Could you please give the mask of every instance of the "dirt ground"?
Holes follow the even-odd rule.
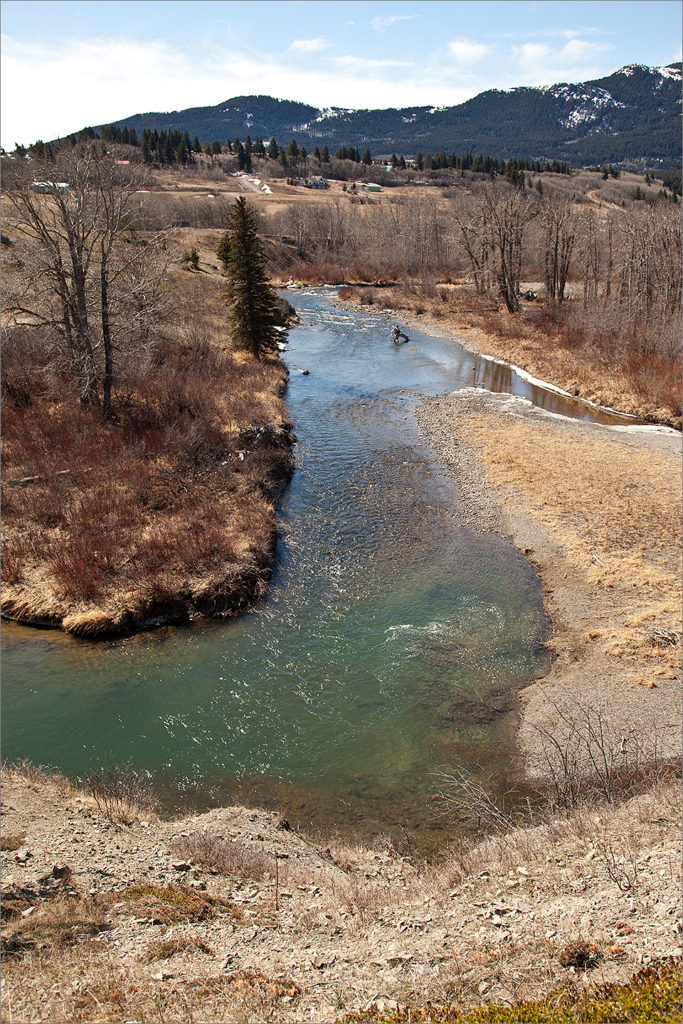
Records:
[[[289,830],[276,814],[233,807],[170,823],[127,814],[128,825],[110,819],[83,794],[32,773],[3,770],[3,1021],[334,1021],[346,1011],[382,1000],[458,1000],[464,1007],[539,995],[556,985],[626,979],[636,969],[661,956],[679,955],[680,909],[679,807],[677,787],[665,784],[619,808],[586,808],[566,817],[488,841],[469,851],[454,846],[437,866],[419,867],[389,848],[318,846]]]

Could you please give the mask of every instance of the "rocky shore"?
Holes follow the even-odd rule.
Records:
[[[508,535],[538,569],[544,585],[546,609],[554,625],[550,646],[556,659],[549,675],[523,690],[519,740],[531,775],[547,774],[551,737],[567,739],[568,717],[582,715],[588,706],[608,724],[611,736],[659,756],[676,756],[681,742],[680,635],[680,555],[681,447],[679,432],[663,427],[613,427],[575,421],[543,412],[523,400],[472,389],[426,400],[417,412],[420,426],[456,479],[462,493],[463,511],[471,526]]]
[[[3,770],[3,1020],[14,1022],[71,1020],[336,1021],[354,1009],[449,999],[464,1007],[540,996],[558,984],[587,985],[627,978],[642,966],[680,952],[679,794],[675,785],[662,785],[620,807],[588,807],[525,830],[514,830],[469,849],[456,845],[436,866],[419,866],[379,840],[374,848],[316,844],[292,832],[278,815],[233,806],[170,823],[122,805],[111,795],[96,802],[87,793],[28,769],[12,770]]]

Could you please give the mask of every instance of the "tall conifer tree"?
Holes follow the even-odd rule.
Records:
[[[230,312],[230,328],[232,341],[235,346],[248,351],[258,358],[264,353],[275,348],[279,335],[276,328],[284,326],[284,320],[277,303],[277,297],[267,278],[265,271],[265,258],[257,234],[257,218],[254,209],[248,205],[244,197],[239,197],[234,203],[228,223],[228,229],[221,243],[225,260],[227,283],[227,301]]]

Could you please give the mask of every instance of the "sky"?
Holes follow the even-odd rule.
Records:
[[[88,125],[105,123],[148,111],[165,111],[216,104],[238,95],[261,94],[307,102],[317,107],[375,108],[417,105],[445,106],[460,103],[486,89],[583,81],[602,76],[634,62],[658,67],[681,59],[681,1],[673,0],[416,0],[297,0],[192,0],[4,0],[0,4],[2,39],[0,141],[4,147],[62,136]]]

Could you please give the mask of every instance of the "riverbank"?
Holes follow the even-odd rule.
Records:
[[[681,470],[680,435],[666,428],[611,427],[568,420],[539,411],[522,400],[471,390],[426,400],[418,411],[419,424],[459,483],[468,520],[479,529],[492,529],[509,536],[537,567],[544,585],[546,609],[554,625],[550,645],[555,659],[550,674],[522,691],[519,739],[529,774],[539,778],[558,771],[558,757],[576,740],[578,759],[589,757],[587,749],[578,750],[577,730],[590,726],[608,731],[611,745],[622,746],[622,767],[626,768],[630,758],[676,756],[681,744],[681,701],[680,670],[681,617],[680,544]]]
[[[200,616],[226,617],[238,614],[263,594],[273,569],[277,536],[275,504],[293,469],[291,426],[283,399],[289,373],[276,355],[256,361],[228,345],[222,278],[218,275],[175,270],[167,286],[175,306],[173,320],[162,325],[122,372],[112,417],[106,419],[54,384],[55,367],[38,363],[30,387],[24,377],[27,339],[15,330],[3,361],[3,617],[23,624],[61,630],[90,640],[123,635]]]
[[[577,998],[590,985],[627,980],[643,966],[680,955],[679,797],[677,785],[663,783],[620,806],[588,804],[528,829],[513,829],[472,846],[457,844],[432,868],[415,863],[380,840],[371,848],[329,841],[320,845],[294,833],[278,815],[231,806],[170,823],[119,798],[111,782],[93,794],[25,766],[18,769],[3,768],[3,1019],[9,1023],[33,1021],[337,1021],[354,1012],[361,1021],[395,1008],[447,1001],[461,1013],[486,1004],[510,1006],[518,1000],[540,998],[562,985]],[[661,991],[649,1007],[661,1007]]]
[[[368,306],[374,314],[389,316],[423,333],[446,338],[456,338],[471,351],[492,357],[519,368],[538,380],[545,381],[574,397],[651,422],[681,428],[680,366],[653,360],[646,366],[626,366],[621,353],[604,354],[578,331],[571,333],[544,319],[535,303],[523,302],[523,314],[512,315],[487,303],[466,285],[435,285],[431,294],[397,285],[383,285],[379,287],[345,287],[339,301]]]

